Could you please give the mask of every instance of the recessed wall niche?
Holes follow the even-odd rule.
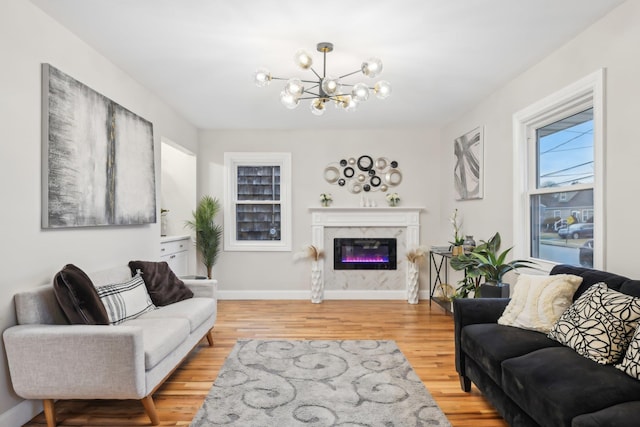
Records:
[[[385,192],[398,185],[402,182],[402,175],[397,161],[382,157],[375,158],[368,155],[360,155],[362,156],[345,158],[326,166],[324,170],[324,178],[328,183],[344,187],[350,192],[356,194],[363,192],[373,192],[378,191]]]

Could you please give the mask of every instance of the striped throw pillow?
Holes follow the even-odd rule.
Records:
[[[137,274],[125,283],[105,285],[96,288],[99,296],[106,310],[111,325],[116,325],[128,320],[136,318],[148,311],[156,309],[149,296],[143,280],[139,274]]]

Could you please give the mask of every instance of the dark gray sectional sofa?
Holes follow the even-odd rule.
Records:
[[[578,354],[574,350],[548,338],[543,333],[497,324],[498,320],[508,303],[508,299],[455,299],[454,304],[456,369],[459,374],[462,388],[468,392],[472,381],[511,426],[618,427],[640,426],[640,381],[609,365],[601,365]],[[583,277],[583,281],[573,297],[574,301],[590,286],[604,281],[610,288],[640,298],[640,282],[607,272],[565,265],[554,266],[550,274],[571,274]]]

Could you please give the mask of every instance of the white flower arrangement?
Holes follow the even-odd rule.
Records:
[[[320,201],[323,203],[331,202],[333,199],[332,200],[332,195],[329,193],[321,193],[320,196]]]
[[[449,242],[456,246],[462,245],[464,239],[461,232],[461,223],[458,219],[458,209],[456,208],[450,218],[450,221],[453,227],[454,235],[454,242]]]
[[[389,205],[393,206],[397,205],[400,200],[400,198],[398,194],[396,193],[389,193],[391,194],[386,194],[386,199],[389,204]]]

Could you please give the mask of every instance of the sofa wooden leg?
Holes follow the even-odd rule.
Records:
[[[207,335],[206,335],[209,346],[212,347],[214,346],[213,333],[213,328],[208,331]]]
[[[155,426],[160,424],[160,420],[153,399],[151,395],[148,395],[141,400],[147,414],[151,421],[151,424]]]
[[[470,392],[471,390],[471,383],[470,379],[465,376],[461,375],[459,376],[461,389],[466,392]]]
[[[55,408],[53,399],[44,399],[43,401],[44,411],[47,427],[56,427],[56,419]]]

